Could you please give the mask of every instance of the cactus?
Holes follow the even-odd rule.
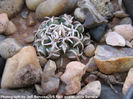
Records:
[[[85,34],[82,33],[84,33],[84,29],[83,25],[79,22],[77,21],[73,21],[73,17],[69,15],[63,14],[65,15],[63,15],[59,17],[54,17],[54,16],[50,18],[51,17],[46,17],[45,19],[40,26],[35,35],[35,40],[33,45],[34,45],[36,49],[38,54],[47,58],[53,59],[57,59],[58,58],[62,55],[65,54],[68,58],[73,59],[74,59],[81,56],[83,53],[84,47],[89,44],[90,44],[90,36]]]

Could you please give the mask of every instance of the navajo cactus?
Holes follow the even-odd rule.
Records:
[[[58,17],[54,17],[54,16],[50,18],[51,17],[46,17],[46,20],[44,20],[37,31],[35,37],[34,46],[35,46],[37,51],[39,55],[44,56],[48,58],[55,59],[59,58],[61,55],[65,54],[68,58],[73,59],[74,59],[81,56],[83,53],[84,47],[89,44],[90,44],[90,36],[82,33],[84,33],[84,28],[81,23],[77,21],[73,21],[73,17],[65,14],[65,15]]]

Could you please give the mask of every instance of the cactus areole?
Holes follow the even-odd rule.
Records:
[[[90,36],[86,34],[84,34],[84,29],[83,25],[79,22],[77,21],[73,21],[73,17],[69,15],[63,14],[65,15],[63,15],[59,17],[54,17],[54,16],[50,18],[51,17],[46,17],[45,19],[40,26],[36,33],[35,38],[34,45],[36,49],[38,54],[47,58],[53,59],[57,59],[58,58],[62,55],[64,54],[65,55],[70,59],[75,59],[76,57],[80,57],[83,53],[84,47],[90,44]]]

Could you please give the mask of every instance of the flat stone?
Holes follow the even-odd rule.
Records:
[[[100,81],[95,81],[88,83],[85,87],[81,89],[81,91],[76,95],[85,96],[90,97],[88,96],[92,97],[90,96],[98,98],[100,96],[101,90],[101,85]]]
[[[106,39],[106,43],[109,45],[114,46],[125,46],[126,45],[126,41],[125,40],[119,33],[115,32],[109,32],[107,35]]]
[[[66,69],[64,73],[61,77],[61,80],[66,84],[65,89],[65,95],[71,95],[76,93],[80,91],[81,87],[81,82],[80,82],[82,77],[85,73],[86,69],[86,66],[83,64],[77,61],[73,61],[73,62],[68,63],[66,67]]]
[[[1,87],[4,88],[18,88],[30,86],[36,83],[40,82],[41,78],[41,76],[42,70],[38,60],[36,52],[34,47],[30,46],[25,46],[27,47],[22,48],[20,52],[19,52],[15,55],[7,60],[6,64],[2,78],[2,80]]]
[[[132,67],[129,71],[125,81],[123,87],[122,91],[125,96],[127,92],[133,83],[133,78],[132,80],[133,76],[133,69]]]
[[[102,72],[106,74],[109,74],[117,72],[124,72],[129,70],[133,65],[133,49],[131,48],[119,48],[113,47],[106,45],[100,45],[98,46],[97,47],[95,53],[94,59],[97,65],[97,66],[100,70]]]

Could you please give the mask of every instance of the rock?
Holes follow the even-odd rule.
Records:
[[[89,44],[84,50],[85,55],[89,57],[93,56],[95,51],[95,46],[93,44]]]
[[[85,26],[83,27],[89,28],[87,29],[93,28],[107,22],[107,20],[102,16],[101,15],[95,8],[95,7],[90,0],[80,0],[78,3],[78,7],[75,11],[75,18],[76,16],[77,20],[81,20],[82,19],[83,20],[84,19],[85,21],[83,25]],[[83,18],[85,17],[85,19]],[[82,15],[84,16],[81,16]]]
[[[125,46],[126,45],[126,41],[125,40],[119,33],[115,32],[109,32],[107,35],[106,39],[106,43],[109,45],[114,46]]]
[[[94,57],[91,57],[88,63],[86,64],[87,68],[87,72],[91,72],[97,70],[97,66],[94,60]]]
[[[34,16],[33,17],[32,13],[30,13],[27,18],[26,23],[27,21],[27,26],[34,26],[36,23]]]
[[[7,13],[8,15],[8,17],[12,17],[13,16],[17,13],[20,12],[23,7],[24,1],[25,0],[0,0],[0,13]]]
[[[81,96],[94,97],[98,98],[100,96],[101,90],[101,85],[100,81],[95,81],[88,83],[85,87],[81,89],[81,91],[77,94]]]
[[[126,17],[122,19],[120,23],[120,25],[127,24],[132,24],[132,19],[130,17]]]
[[[100,14],[106,18],[110,18],[114,16],[113,15],[114,10],[113,6],[111,2],[111,0],[90,0],[96,9]]]
[[[4,68],[5,66],[6,60],[1,57],[0,58],[0,79],[3,73]]]
[[[6,59],[11,57],[17,53],[22,47],[22,46],[19,42],[12,38],[8,38],[0,42],[0,55],[4,58]]]
[[[102,84],[102,88],[100,89],[102,89],[101,94],[99,98],[100,99],[123,99],[122,88],[122,86],[116,85],[112,86],[119,92],[117,93],[116,93],[110,88],[112,87]]]
[[[26,98],[34,95],[33,91],[31,90],[33,89],[12,89],[14,90],[8,89],[0,89],[0,93],[1,99],[7,99],[11,98],[11,97],[15,99],[15,98],[19,99],[17,98],[23,98],[21,97]]]
[[[45,0],[26,0],[26,4],[28,8],[29,9],[35,11],[38,5],[44,1],[47,1]]]
[[[102,72],[106,74],[109,74],[117,72],[124,72],[129,70],[133,65],[133,49],[131,48],[119,48],[113,47],[106,45],[99,45],[96,49],[94,59],[97,65],[97,66],[100,70]]]
[[[8,22],[9,21],[8,17],[6,13],[2,13],[1,15],[0,13],[0,34],[5,32],[7,28]]]
[[[122,91],[125,96],[127,92],[133,83],[133,78],[132,80],[133,74],[133,69],[132,67],[129,71],[125,81],[123,87]]]
[[[51,60],[49,60],[45,66],[45,67],[43,71],[41,84],[43,91],[43,95],[50,94],[55,94],[57,91],[59,87],[59,82],[60,82],[59,78],[58,78],[55,76],[56,66],[55,62]]]
[[[126,46],[132,48],[132,46],[131,42],[130,42],[126,40]]]
[[[127,14],[122,10],[118,11],[117,11],[114,13],[115,17],[120,18],[124,18],[128,16],[128,14]]]
[[[0,42],[4,40],[6,37],[4,35],[0,35]]]
[[[132,99],[133,97],[133,84],[127,92],[124,98],[125,99]]]
[[[84,22],[86,18],[86,16],[81,8],[76,8],[74,12],[74,15],[77,20],[81,22]]]
[[[16,32],[17,30],[17,28],[15,24],[11,21],[9,21],[8,24],[6,31],[4,34],[6,35],[10,35]]]
[[[102,24],[104,25],[101,25],[95,28],[91,28],[89,31],[90,34],[92,39],[97,42],[99,42],[106,32],[107,24]]]
[[[26,37],[24,41],[28,44],[28,43],[32,43],[34,40],[34,36],[32,35],[28,35],[30,36]]]
[[[66,84],[65,89],[65,95],[69,95],[77,93],[79,90],[80,92],[81,86],[81,82],[80,82],[82,77],[85,73],[86,69],[86,66],[83,64],[77,61],[73,61],[73,62],[68,63],[66,67],[65,73],[61,76],[61,80]]]
[[[133,6],[132,7],[133,1],[131,0],[123,0],[124,7],[125,7],[128,14],[129,14],[133,21],[133,14],[132,10]]]
[[[2,78],[2,80],[1,87],[4,88],[19,88],[29,86],[34,84],[38,82],[40,82],[41,78],[41,74],[42,72],[41,67],[39,63],[39,61],[36,54],[35,48],[31,46],[26,46],[28,47],[25,47],[19,52],[15,55],[7,60],[6,64]]]
[[[99,77],[95,76],[97,75],[91,74],[85,78],[85,84],[87,84],[91,82],[96,81],[96,79]]]
[[[36,9],[36,14],[39,19],[44,19],[44,17],[49,16],[57,16],[63,13],[64,13],[74,10],[74,9],[76,6],[77,0],[56,0],[56,3],[55,0],[46,0],[40,4],[39,5]]]
[[[29,13],[28,9],[26,9],[21,12],[21,17],[25,19],[27,18]]]
[[[126,24],[122,25],[118,25],[114,27],[114,31],[118,33],[123,36],[126,40],[131,41],[129,40],[133,39],[133,28],[131,24]]]
[[[44,67],[47,62],[47,59],[41,56],[38,56],[39,62],[42,68],[43,67]]]

